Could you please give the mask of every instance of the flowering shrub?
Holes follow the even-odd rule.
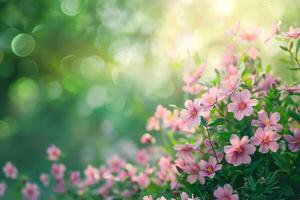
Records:
[[[202,82],[202,77],[205,70],[205,63],[194,69],[187,69],[183,77],[183,90],[190,97],[185,101],[183,109],[173,105],[168,108],[158,105],[154,114],[150,117],[146,127],[148,132],[141,137],[141,142],[144,147],[137,152],[135,162],[129,162],[122,158],[115,156],[108,160],[105,165],[98,167],[88,165],[82,176],[80,171],[70,171],[63,163],[61,159],[61,150],[53,144],[47,150],[48,158],[51,163],[50,173],[40,173],[40,181],[34,183],[33,179],[19,175],[19,171],[11,162],[7,162],[3,167],[4,174],[7,179],[0,182],[0,196],[4,196],[10,189],[5,182],[19,181],[21,185],[20,195],[26,200],[50,199],[42,193],[48,190],[52,192],[50,198],[73,199],[141,199],[145,200],[160,199],[179,199],[183,200],[202,199],[232,200],[243,199],[295,199],[300,197],[300,114],[299,100],[300,96],[300,87],[299,82],[289,86],[282,84],[279,78],[271,75],[269,67],[263,67],[257,45],[261,36],[260,31],[256,29],[238,29],[231,33],[235,39],[222,59],[221,70],[216,70],[216,78],[209,84]],[[291,59],[288,63],[293,71],[300,69],[298,54],[300,46],[300,28],[291,28],[285,33],[280,33],[278,22],[263,42],[267,42],[272,38],[277,36],[283,44],[280,48],[288,53]],[[161,132],[161,136],[155,138],[155,132]],[[243,49],[239,53],[236,49]]]

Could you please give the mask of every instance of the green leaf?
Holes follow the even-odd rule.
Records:
[[[289,49],[287,47],[281,46],[280,47],[281,49],[285,51],[289,52]]]
[[[202,125],[206,127],[207,126],[207,122],[205,118],[201,116],[201,123],[204,124]]]
[[[208,124],[208,126],[214,126],[222,124],[224,124],[224,120],[225,122],[224,118],[219,118],[215,120]]]
[[[291,196],[295,195],[293,188],[289,185],[285,183],[281,183],[280,185],[280,189],[283,195],[284,194],[286,196]]]
[[[288,68],[288,69],[293,71],[300,70],[300,68]]]
[[[300,48],[300,39],[298,39],[295,52],[295,56],[297,56]]]
[[[285,171],[289,171],[291,168],[291,163],[288,157],[287,156],[287,155],[276,153],[277,154],[272,154],[272,158],[273,158],[275,164],[281,169]]]

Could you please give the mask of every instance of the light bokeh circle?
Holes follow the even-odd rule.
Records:
[[[35,47],[35,42],[33,38],[33,37],[28,34],[22,33],[21,33],[14,37],[13,41],[12,39],[11,48],[14,54],[21,57],[25,57],[31,54]]]

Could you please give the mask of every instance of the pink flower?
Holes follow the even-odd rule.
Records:
[[[270,40],[276,35],[280,33],[280,28],[281,22],[280,20],[274,23],[273,24],[271,31],[271,33],[266,37],[265,42],[268,42]]]
[[[47,174],[44,173],[40,174],[40,180],[45,187],[47,187],[49,184],[49,175]]]
[[[61,153],[60,149],[55,146],[56,145],[51,145],[51,146],[47,148],[48,159],[52,161],[54,161],[58,160],[58,159],[61,154]]]
[[[259,55],[259,50],[256,48],[252,47],[248,49],[247,53],[249,57],[253,60],[257,59]]]
[[[107,163],[111,172],[117,172],[126,164],[125,160],[124,160],[118,156],[117,155],[113,156],[110,160],[109,159]]]
[[[187,182],[189,182],[191,184],[195,183],[198,179],[202,185],[205,184],[205,178],[202,173],[199,172],[201,172],[201,168],[199,164],[192,162],[190,163],[186,166],[184,167],[184,171],[188,173],[189,175],[187,177]]]
[[[234,117],[238,120],[242,120],[244,116],[251,116],[253,113],[253,108],[251,108],[257,104],[257,100],[255,99],[250,99],[250,91],[245,89],[241,91],[243,92],[235,92],[231,95],[231,99],[233,103],[228,104],[228,111],[234,113]]]
[[[187,85],[191,85],[197,82],[201,77],[205,69],[205,65],[201,65],[201,66],[192,72],[185,72],[184,75],[183,79],[184,81]]]
[[[23,197],[28,200],[38,200],[39,198],[40,193],[39,189],[37,185],[33,183],[26,183],[25,187],[23,188],[22,193]]]
[[[197,144],[183,144],[181,145],[177,145],[173,148],[175,149],[177,153],[176,154],[177,156],[183,159],[193,159],[193,153],[197,151],[198,149],[199,151],[199,145]]]
[[[153,200],[153,197],[150,195],[146,196],[145,197],[144,195],[143,200]]]
[[[158,105],[156,108],[156,110],[154,116],[158,119],[164,119],[168,117],[171,113],[170,111],[161,105]]]
[[[85,176],[87,180],[90,184],[92,184],[96,182],[100,179],[100,175],[98,170],[97,168],[90,165],[88,165],[86,169],[84,171]]]
[[[293,28],[291,25],[289,28],[289,31],[282,34],[287,37],[289,37],[295,39],[296,39],[300,37],[300,27],[297,28]]]
[[[279,145],[276,141],[280,139],[280,135],[279,134],[274,132],[270,129],[266,129],[258,128],[255,133],[251,140],[252,140],[252,144],[256,145],[260,145],[259,151],[262,153],[266,153],[270,150],[274,152],[277,152]]]
[[[16,167],[10,162],[7,162],[5,166],[3,167],[3,171],[6,177],[14,179],[16,179],[18,175],[18,171]]]
[[[238,89],[240,85],[240,81],[238,76],[236,75],[232,75],[222,80],[221,89],[222,90],[222,94],[224,97],[228,97],[229,96]]]
[[[144,144],[154,143],[155,142],[155,138],[152,137],[149,133],[145,133],[144,136],[143,134],[140,140],[141,143]]]
[[[194,85],[184,85],[182,88],[183,91],[190,94],[195,95],[199,94],[203,89],[201,85],[197,84],[192,84]]]
[[[273,86],[279,82],[279,79],[269,74],[267,75],[266,76],[266,77],[259,82],[258,85],[257,89],[260,91],[262,91],[263,95],[265,95],[269,89],[273,87]]]
[[[233,194],[233,190],[230,184],[225,184],[223,188],[222,187],[218,187],[214,192],[214,196],[216,197],[216,200],[238,200],[239,198],[240,197],[236,194]]]
[[[300,84],[293,86],[288,86],[286,85],[281,87],[280,89],[289,93],[300,93]]]
[[[203,94],[201,100],[200,98],[200,103],[201,103],[203,107],[203,111],[210,111],[215,105],[218,101],[220,97],[221,91],[221,90],[216,87],[213,87],[209,89],[208,92]]]
[[[149,118],[147,123],[146,130],[149,131],[155,130],[158,131],[160,130],[160,124],[159,119],[157,119],[157,118],[153,116]]]
[[[5,182],[0,182],[0,197],[4,196],[5,192],[6,192],[7,186]]]
[[[136,159],[137,163],[141,165],[146,166],[149,160],[149,155],[147,154],[145,150],[139,150],[136,155]]]
[[[251,161],[251,157],[248,155],[254,154],[254,153],[256,149],[254,145],[250,143],[248,136],[244,136],[240,139],[236,134],[232,134],[230,140],[231,145],[227,145],[224,147],[224,151],[226,154],[225,158],[227,162],[236,166],[243,164],[249,164]]]
[[[258,112],[258,116],[259,120],[252,120],[251,124],[254,126],[263,128],[267,128],[272,129],[276,131],[281,131],[282,129],[282,125],[278,124],[278,123],[280,119],[280,114],[278,112],[272,113],[271,114],[269,118],[268,115],[266,111],[262,110]]]
[[[251,28],[253,29],[244,30],[246,29],[242,30],[242,31],[239,36],[240,36],[240,37],[243,41],[250,42],[256,42],[258,39],[260,34],[260,30],[256,27]]]
[[[186,109],[182,110],[181,115],[182,118],[185,125],[186,123],[188,127],[190,127],[199,126],[200,124],[201,105],[201,103],[199,99],[195,99],[194,101],[190,100],[187,100],[185,103],[185,105]]]
[[[217,163],[217,162],[216,158],[211,156],[212,157],[210,157],[208,162],[204,160],[201,160],[199,166],[200,164],[201,171],[202,175],[206,177],[213,178],[215,176],[215,172],[220,170],[222,167],[222,165]]]
[[[80,181],[80,172],[78,171],[74,171],[70,173],[70,180],[71,184],[75,185],[79,183]]]
[[[289,135],[285,135],[285,138],[288,143],[289,143],[288,146],[291,151],[294,152],[298,151],[300,147],[300,129],[298,128],[292,128],[291,130],[294,134],[294,136]]]
[[[149,186],[150,182],[149,178],[147,173],[141,173],[137,176],[133,177],[133,181],[138,183],[140,187],[145,188],[147,188]]]
[[[51,172],[52,174],[55,178],[56,179],[58,180],[63,179],[65,170],[66,170],[65,166],[63,164],[59,164],[55,163],[53,164],[52,165]]]
[[[184,192],[183,192],[180,194],[181,200],[200,200],[198,197],[196,198],[193,197],[193,194],[191,198],[189,198],[189,196]]]

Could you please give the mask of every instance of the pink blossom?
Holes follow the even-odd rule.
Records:
[[[227,162],[236,166],[243,164],[249,164],[251,161],[251,157],[248,155],[254,154],[254,153],[256,149],[254,145],[250,143],[248,136],[244,136],[240,139],[236,134],[232,134],[230,140],[231,145],[227,145],[224,147],[224,151],[226,154],[225,158]]]
[[[185,166],[184,171],[188,173],[189,175],[187,177],[187,182],[189,182],[191,184],[195,183],[198,179],[202,185],[205,184],[205,178],[201,172],[200,174],[201,169],[200,165],[196,163],[192,162],[191,163],[187,163],[189,164]]]
[[[192,196],[190,199],[188,195],[186,194],[188,193],[183,192],[180,194],[181,200],[200,200],[198,197],[194,198],[192,194]]]
[[[197,84],[192,84],[194,85],[184,85],[182,88],[183,91],[190,94],[195,95],[199,94],[203,89],[201,85]]]
[[[273,86],[279,82],[279,79],[278,78],[273,76],[269,74],[265,76],[265,78],[259,81],[257,88],[260,92],[261,90],[264,96],[265,95],[269,89],[273,87]]]
[[[45,173],[41,173],[40,176],[40,180],[45,187],[47,187],[49,184],[49,175]]]
[[[153,197],[150,195],[146,196],[145,197],[144,195],[143,200],[153,200]]]
[[[231,52],[229,53],[228,53],[222,56],[222,65],[226,67],[228,66],[237,64],[238,60],[238,56],[236,55],[232,52]]]
[[[5,182],[0,182],[0,197],[4,196],[7,188],[7,186]]]
[[[192,72],[185,72],[184,75],[183,79],[184,81],[187,85],[191,85],[197,82],[201,77],[205,69],[205,65],[201,65],[201,66]]]
[[[113,156],[110,160],[109,159],[107,163],[111,172],[117,172],[126,164],[125,160],[124,160],[118,156],[117,155]]]
[[[289,37],[295,39],[296,39],[300,37],[300,27],[297,28],[293,28],[291,25],[289,28],[289,31],[282,34],[287,37]]]
[[[55,146],[56,145],[51,145],[51,146],[47,148],[48,159],[52,161],[54,161],[58,160],[59,156],[60,158],[61,153],[60,149]]]
[[[147,165],[147,164],[149,160],[149,156],[146,152],[145,150],[138,150],[138,151],[136,155],[136,159],[137,163],[144,166]]]
[[[214,192],[215,193],[213,193],[216,198],[216,200],[238,200],[239,198],[239,196],[238,195],[233,193],[233,190],[231,185],[229,184],[225,184],[223,188],[222,187],[218,187]]]
[[[75,185],[79,183],[80,181],[80,172],[78,171],[74,171],[70,173],[70,180],[71,184]]]
[[[249,57],[253,60],[257,59],[259,56],[259,50],[256,48],[252,47],[248,49],[247,53]]]
[[[23,197],[28,200],[38,200],[39,198],[40,193],[39,189],[37,185],[33,183],[26,183],[25,187],[23,188],[22,193]]]
[[[158,131],[160,130],[160,124],[159,119],[157,119],[157,118],[153,116],[149,118],[147,123],[146,130],[149,131],[155,130]]]
[[[203,94],[201,100],[200,98],[200,103],[201,103],[203,107],[202,106],[203,111],[209,111],[213,108],[220,98],[221,90],[216,87],[213,87],[209,89],[208,92]]]
[[[201,108],[201,103],[199,99],[195,99],[194,101],[190,100],[187,100],[185,103],[185,108],[187,109],[182,110],[181,115],[184,123],[188,125],[188,127],[199,126],[200,124],[200,117],[202,106]]]
[[[240,85],[240,81],[238,76],[236,75],[232,75],[227,78],[223,79],[222,82],[221,86],[222,94],[224,97],[228,97],[229,96],[238,89]]]
[[[156,110],[154,116],[158,119],[163,119],[169,117],[169,116],[171,113],[170,111],[161,105],[158,105],[156,108]]]
[[[281,131],[282,129],[282,125],[278,124],[278,123],[280,119],[280,114],[278,112],[272,113],[271,112],[270,118],[268,115],[266,111],[264,110],[262,110],[258,112],[258,120],[252,120],[251,124],[254,126],[263,128],[267,128],[272,129],[276,131]]]
[[[299,93],[300,93],[300,84],[293,86],[288,86],[286,85],[281,87],[280,89],[289,93],[296,93],[294,94]]]
[[[141,143],[144,144],[154,143],[155,142],[155,138],[150,135],[149,133],[144,133],[146,134],[143,134],[140,140]]]
[[[294,136],[289,135],[285,135],[285,138],[288,143],[289,143],[288,146],[291,151],[294,152],[298,151],[300,147],[300,129],[298,128],[291,128],[291,130],[294,134]]]
[[[240,36],[241,40],[248,42],[256,42],[258,39],[260,34],[260,30],[256,27],[254,27],[250,29],[245,30],[247,29],[242,30],[239,36]]]
[[[148,175],[149,174],[144,173],[141,173],[137,176],[133,177],[133,181],[138,183],[140,187],[145,188],[147,188],[149,186],[150,182]]]
[[[274,132],[270,129],[266,128],[267,129],[258,128],[255,133],[251,140],[253,145],[260,145],[259,151],[262,153],[266,153],[270,150],[273,152],[277,152],[279,145],[276,141],[280,139],[280,135],[278,133]]]
[[[197,144],[183,144],[179,145],[176,145],[174,148],[176,151],[177,152],[176,155],[181,158],[186,159],[192,159],[193,157],[193,153],[197,151],[198,149],[199,151],[199,145]]]
[[[7,162],[5,166],[3,167],[3,171],[6,177],[14,179],[16,179],[18,175],[18,171],[16,167],[10,162]]]
[[[251,108],[257,104],[257,100],[255,99],[250,99],[250,91],[245,89],[241,91],[243,92],[234,92],[231,96],[232,103],[228,104],[228,111],[234,113],[234,117],[238,120],[242,120],[244,116],[251,116],[253,113],[253,108]]]
[[[92,184],[98,181],[100,178],[99,172],[97,168],[90,165],[88,165],[86,169],[84,171],[85,176],[87,180],[90,184]]]
[[[122,198],[127,199],[131,198],[133,193],[132,192],[128,190],[125,190],[121,192],[121,194]]]
[[[65,184],[63,179],[57,179],[56,181],[55,192],[60,193],[65,193],[66,191],[66,189]]]
[[[220,170],[222,166],[221,164],[218,164],[216,158],[211,156],[212,157],[210,157],[208,162],[204,160],[201,160],[199,164],[200,166],[202,175],[206,177],[213,178],[215,176],[215,172]]]
[[[52,165],[51,172],[52,174],[55,178],[56,179],[58,180],[63,179],[65,170],[66,170],[66,167],[62,164],[53,163]]]
[[[271,31],[271,33],[266,37],[265,42],[267,42],[271,40],[274,36],[280,33],[280,28],[281,22],[280,20],[274,23],[273,24]]]

